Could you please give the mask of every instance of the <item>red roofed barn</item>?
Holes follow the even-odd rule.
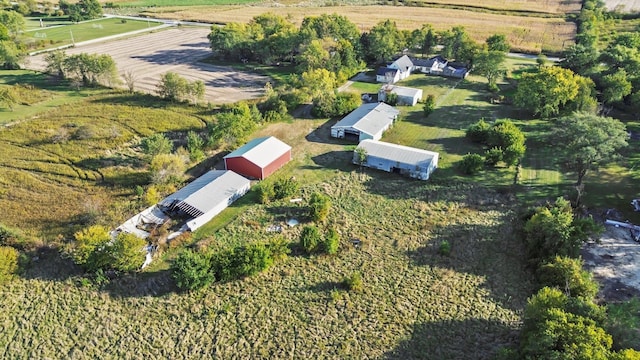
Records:
[[[225,168],[250,178],[262,180],[270,175],[291,160],[291,147],[273,136],[267,137],[254,139],[224,157],[225,164]]]

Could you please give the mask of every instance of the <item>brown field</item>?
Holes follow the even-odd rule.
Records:
[[[622,12],[627,12],[640,11],[640,0],[604,0],[605,3],[608,10],[618,10]]]
[[[388,6],[355,6],[321,7],[228,6],[206,7],[195,6],[176,8],[159,8],[149,11],[145,15],[178,20],[190,20],[217,23],[247,22],[256,16],[268,12],[275,13],[286,17],[299,26],[304,17],[320,15],[326,13],[336,13],[346,16],[364,32],[379,22],[388,19],[394,19],[399,29],[415,29],[430,23],[437,30],[449,29],[454,26],[464,26],[476,41],[483,41],[492,34],[501,33],[507,36],[515,50],[537,53],[542,50],[558,52],[572,43],[576,32],[575,24],[559,18],[546,18],[505,15],[439,8]]]
[[[425,0],[417,0],[422,3],[462,6],[482,8],[503,11],[537,12],[555,14],[562,14],[570,12],[579,12],[581,5],[581,0]],[[309,1],[293,0],[282,0],[277,3],[279,4],[304,6],[309,4]],[[124,3],[131,2],[131,0],[101,0],[100,3]],[[633,0],[619,0],[618,2],[633,2]],[[361,0],[350,3],[363,3],[367,1]],[[263,3],[268,5],[268,2]]]
[[[154,93],[161,76],[168,72],[174,72],[191,81],[202,80],[206,86],[205,101],[213,103],[226,103],[258,97],[262,94],[263,88],[268,78],[256,74],[240,73],[224,66],[216,66],[198,62],[212,53],[206,36],[211,31],[206,28],[175,28],[168,30],[152,33],[126,39],[80,46],[65,50],[67,54],[89,53],[110,54],[116,62],[120,75],[130,71],[135,77],[136,90],[150,93]],[[29,67],[36,70],[41,70],[45,68],[44,54],[31,57]]]

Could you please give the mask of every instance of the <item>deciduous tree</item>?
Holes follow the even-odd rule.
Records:
[[[628,134],[625,125],[616,119],[585,113],[576,113],[558,119],[555,125],[554,140],[561,151],[563,168],[577,173],[576,187],[581,185],[587,172],[609,163],[618,157],[618,151],[627,145]]]

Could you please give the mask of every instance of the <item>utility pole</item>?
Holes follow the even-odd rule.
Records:
[[[72,30],[70,30],[70,34],[73,47],[74,46],[75,48],[75,43],[74,38],[72,32]]]

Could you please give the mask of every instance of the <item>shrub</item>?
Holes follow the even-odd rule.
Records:
[[[275,198],[275,193],[274,184],[270,182],[264,182],[264,181],[259,183],[256,187],[256,189],[260,203],[265,204],[269,203],[271,201]]]
[[[288,179],[279,179],[273,184],[274,190],[274,195],[275,199],[283,199],[291,196],[295,194],[299,189],[299,184],[293,177]]]
[[[174,184],[182,182],[184,178],[184,172],[186,168],[185,159],[179,155],[169,154],[160,154],[153,157],[150,165],[150,169],[152,177],[152,182],[155,184]]]
[[[311,253],[315,252],[318,248],[319,243],[322,241],[320,232],[317,227],[313,226],[305,226],[302,231],[300,237],[300,243],[303,248],[307,253]]]
[[[309,215],[312,221],[324,221],[328,215],[331,206],[331,202],[327,196],[317,192],[315,192],[310,196],[309,207]]]
[[[440,255],[448,256],[450,255],[451,247],[450,243],[449,242],[445,240],[440,243],[438,251]]]
[[[393,106],[397,105],[398,101],[398,95],[394,93],[388,93],[387,95],[386,93],[386,98],[385,103],[387,103],[389,105]]]
[[[154,156],[161,154],[167,154],[171,153],[173,149],[173,144],[164,134],[158,133],[145,138],[141,141],[141,146],[144,152],[149,155]]]
[[[238,260],[237,262],[239,269],[238,273],[241,277],[254,275],[264,270],[265,270],[273,264],[273,258],[269,247],[262,243],[253,243],[240,248],[240,250],[235,252]]]
[[[262,243],[254,243],[248,245],[230,249],[223,250],[213,254],[211,262],[215,277],[223,281],[228,281],[256,274],[270,267],[273,263],[273,259],[270,248],[266,245]]]
[[[118,234],[111,247],[110,251],[112,259],[111,267],[116,270],[126,272],[134,271],[140,269],[145,260],[146,252],[144,248],[147,244],[146,240],[140,238],[133,234],[123,232],[123,233]]]
[[[346,289],[350,291],[357,292],[361,292],[364,288],[363,284],[362,275],[360,272],[356,271],[350,276],[344,278],[343,280],[343,284]]]
[[[435,100],[435,96],[431,94],[430,94],[426,96],[425,103],[424,102],[423,110],[425,117],[428,117],[435,109],[436,104]]]
[[[498,164],[502,159],[503,155],[503,151],[497,147],[493,147],[485,152],[485,164],[489,165],[490,166],[494,166]]]
[[[469,127],[466,131],[466,137],[472,141],[478,143],[484,144],[488,142],[489,134],[491,126],[482,119],[479,120],[479,121]]]
[[[19,266],[19,252],[15,248],[7,246],[0,246],[0,284],[10,280],[13,275],[17,273]]]
[[[568,296],[575,297],[581,297],[590,299],[595,297],[598,291],[598,285],[592,278],[591,273],[582,269],[582,260],[557,256],[552,260],[542,265],[537,271],[538,282],[541,287],[555,287],[565,292]]]
[[[459,165],[462,172],[469,175],[473,175],[481,171],[484,167],[484,161],[482,157],[478,154],[468,154],[464,156]]]
[[[185,250],[179,254],[172,264],[172,276],[180,290],[193,290],[205,287],[215,281],[215,277],[212,271],[210,258],[207,254],[191,250]]]
[[[204,141],[197,133],[193,131],[189,131],[186,138],[187,144],[187,149],[189,153],[190,160],[196,162],[202,160],[204,157],[203,147],[204,145]]]
[[[340,238],[337,232],[333,229],[329,229],[325,235],[325,237],[322,243],[322,249],[326,254],[333,255],[337,253],[339,248],[339,244]]]
[[[66,250],[76,264],[84,267],[89,270],[96,270],[105,266],[106,265],[104,259],[96,252],[100,252],[108,246],[108,243],[111,239],[108,229],[99,225],[95,225],[78,231],[74,234],[75,242]]]
[[[274,261],[282,261],[287,258],[288,255],[291,251],[289,247],[289,243],[283,236],[277,236],[269,241],[268,246],[272,257]]]

